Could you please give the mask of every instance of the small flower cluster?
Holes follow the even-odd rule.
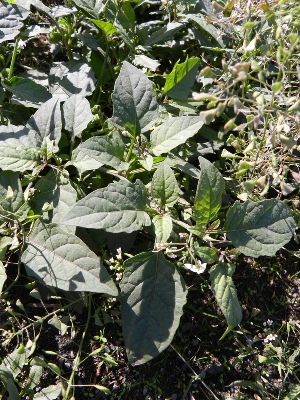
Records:
[[[271,333],[270,333],[263,339],[264,343],[268,343],[277,339],[277,336]],[[273,324],[273,320],[269,319],[263,323],[264,328],[265,326],[264,332],[267,333],[272,325]]]
[[[116,253],[115,260],[113,257],[108,260],[109,266],[110,264],[109,269],[113,271],[116,271],[115,276],[115,278],[117,282],[121,280],[123,276],[124,266],[123,268],[122,256],[122,252],[121,248],[118,248],[117,251],[117,255]]]

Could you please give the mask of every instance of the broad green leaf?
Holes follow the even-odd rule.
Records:
[[[172,39],[174,35],[174,33],[181,29],[184,25],[184,24],[177,22],[170,22],[165,26],[161,28],[159,28],[154,32],[153,32],[143,45],[146,46],[151,46],[155,44],[167,42],[165,41]]]
[[[0,296],[2,293],[3,286],[7,278],[6,271],[2,262],[1,260],[0,263]]]
[[[9,125],[0,127],[0,166],[1,170],[22,171],[33,169],[38,164],[40,160],[35,138],[30,135],[27,128],[20,126]]]
[[[180,318],[182,314],[182,309],[186,301],[187,290],[183,279],[172,263],[166,260],[161,252],[151,252],[140,254],[129,259],[124,263],[125,269],[123,278],[120,285],[121,289],[121,294],[120,299],[124,339],[129,362],[134,365],[142,364],[152,359],[164,350],[171,342],[178,326]]]
[[[0,2],[0,43],[5,41],[12,40],[18,35],[23,25],[22,20],[26,19],[30,12],[22,7],[4,2]]]
[[[167,214],[162,214],[164,215],[157,215],[153,218],[153,222],[155,231],[156,241],[158,243],[167,243],[168,240],[172,231],[172,220],[171,216]]]
[[[212,264],[217,260],[218,256],[216,249],[212,247],[199,246],[198,243],[195,243],[194,246],[194,251],[197,257],[198,256],[201,260],[201,261],[208,264]]]
[[[185,174],[189,175],[194,178],[199,179],[200,175],[200,170],[193,165],[181,158],[176,155],[176,157],[174,154],[170,153],[166,159],[166,161],[170,166],[180,170],[181,171]]]
[[[25,265],[28,274],[37,278],[44,284],[68,291],[87,291],[99,293],[104,293],[115,296],[118,292],[108,273],[98,257],[76,236],[59,228],[56,224],[52,224],[46,225],[41,223],[37,223],[27,239],[28,246],[22,255],[22,261]]]
[[[85,63],[79,61],[70,61],[59,63],[55,66],[51,68],[50,73],[49,79],[50,87],[50,91],[54,96],[58,96],[61,101],[67,100],[72,94],[79,94],[82,96],[88,96],[92,94],[95,88],[95,79],[94,74],[91,68]]]
[[[63,106],[64,128],[71,133],[73,137],[81,137],[81,133],[87,126],[89,122],[93,119],[93,115],[90,109],[90,105],[87,99],[80,95],[73,95],[68,99],[65,102]]]
[[[162,162],[157,169],[153,176],[151,184],[151,194],[154,199],[158,201],[159,205],[163,207],[166,206],[170,206],[174,205],[177,201],[179,197],[179,187],[175,176],[172,170],[169,166],[167,162]]]
[[[187,100],[191,89],[195,81],[198,68],[200,63],[200,59],[195,57],[190,59],[187,58],[185,62],[180,64],[177,62],[173,68],[170,74],[167,75],[165,85],[163,91],[169,97],[181,100]]]
[[[160,62],[154,59],[150,58],[145,55],[135,55],[133,62],[136,65],[142,66],[142,67],[150,69],[152,71],[154,71],[161,65]]]
[[[2,209],[14,213],[22,206],[25,200],[23,195],[21,183],[19,179],[19,174],[15,172],[9,171],[2,171],[0,174],[0,210]]]
[[[40,147],[45,137],[52,141],[55,141],[56,145],[57,145],[61,136],[61,131],[62,125],[61,118],[60,103],[57,98],[52,98],[43,104],[32,116],[27,122],[26,126],[29,130],[31,134],[35,136],[37,143]]]
[[[71,210],[62,221],[62,224],[79,226],[87,228],[102,229],[112,233],[125,232],[129,233],[140,229],[151,224],[150,218],[145,211],[147,196],[144,186],[140,181],[133,183],[122,180],[118,182],[109,184],[106,188],[96,190],[79,201]]]
[[[58,384],[47,386],[49,387],[44,388],[39,392],[34,395],[33,400],[56,400],[60,397],[63,387],[61,383],[56,383]]]
[[[296,228],[296,224],[289,208],[287,204],[277,199],[272,199],[268,200],[263,200],[255,202],[249,200],[244,203],[236,202],[229,210],[226,217],[224,228],[227,233],[227,237],[232,243],[236,247],[244,254],[251,257],[268,256],[274,256],[277,251],[290,241]]]
[[[67,172],[59,174],[54,170],[52,169],[48,174],[40,178],[35,187],[38,193],[34,198],[33,201],[35,205],[34,210],[36,214],[43,214],[43,219],[48,221],[46,222],[60,223],[63,218],[72,207],[76,204],[77,194],[75,190],[70,183]],[[62,226],[61,228],[71,233],[75,234],[75,227],[71,226]],[[49,204],[49,210],[43,213],[43,208],[45,204]]]
[[[151,128],[157,120],[158,114],[158,108],[156,96],[153,89],[153,84],[144,73],[126,61],[125,61],[122,66],[120,73],[115,83],[114,91],[112,95],[113,105],[113,113],[112,122],[124,128],[127,126],[129,130],[132,130],[137,134],[145,132]]]
[[[167,120],[153,130],[150,137],[151,145],[151,149],[153,153],[157,156],[162,154],[167,153],[171,150],[184,143],[191,137],[195,135],[204,124],[203,120],[199,117],[194,117],[185,116],[181,117],[177,117],[171,118]]]
[[[82,9],[87,12],[87,13],[93,17],[98,18],[101,11],[104,5],[102,0],[73,0],[76,6]]]
[[[201,167],[201,171],[196,193],[193,210],[194,212],[193,217],[197,225],[204,226],[209,222],[215,219],[221,206],[222,198],[223,191],[225,190],[225,183],[223,178],[221,174],[215,166],[204,158],[199,156],[199,162]]]
[[[18,347],[14,349],[12,353],[8,354],[3,360],[0,366],[0,370],[4,369],[3,368],[8,370],[12,375],[15,378],[20,374],[24,365],[31,353],[31,349],[27,348],[22,344]]]
[[[91,19],[91,22],[93,22],[97,28],[98,28],[105,33],[106,36],[108,36],[116,32],[116,29],[113,24],[109,21],[105,21],[101,20]]]
[[[31,79],[27,78],[18,78],[15,84],[7,84],[1,83],[4,88],[13,93],[13,101],[18,104],[21,104],[27,107],[39,108],[41,104],[45,103],[47,101],[51,98],[51,95],[45,87],[35,82]]]
[[[2,382],[3,386],[3,388],[6,388],[6,392],[7,390],[9,396],[8,396],[7,400],[21,400],[18,390],[14,382],[14,379],[12,374],[9,369],[2,365],[0,367],[0,382]]]
[[[186,18],[190,19],[196,23],[198,25],[205,31],[211,35],[214,39],[222,48],[225,47],[224,43],[220,35],[220,32],[218,28],[211,24],[207,22],[204,16],[199,13],[200,14],[190,14],[186,15]]]
[[[125,148],[117,141],[106,136],[95,136],[88,139],[84,142],[79,145],[73,152],[72,157],[72,163],[82,172],[95,168],[92,167],[98,166],[96,168],[100,167],[102,165],[107,165],[119,171],[123,170],[127,170],[129,165],[124,160],[124,152]]]
[[[24,389],[26,390],[27,388],[34,389],[36,386],[37,382],[40,382],[41,376],[42,376],[43,370],[42,366],[36,365],[33,364],[31,360],[30,366],[30,370],[28,376],[28,377],[26,380],[26,385]]]
[[[232,277],[235,271],[235,265],[228,263],[219,263],[211,268],[210,273],[211,288],[216,298],[217,302],[223,313],[226,319],[228,326],[232,329],[241,322],[242,318],[242,310],[239,302],[237,296],[236,289]]]

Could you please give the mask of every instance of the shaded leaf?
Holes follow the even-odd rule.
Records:
[[[0,43],[10,40],[14,39],[18,35],[20,31],[23,26],[22,20],[26,19],[30,12],[30,11],[25,9],[19,5],[12,4],[4,2],[0,2]]]
[[[186,301],[186,296],[187,290],[183,279],[172,263],[168,262],[161,252],[156,253],[150,252],[140,254],[127,260],[124,264],[125,268],[124,275],[120,285],[121,287],[121,294],[120,299],[124,338],[129,362],[134,365],[142,364],[152,359],[164,350],[171,342],[178,326],[180,318],[182,314],[182,309]]]
[[[14,213],[22,206],[25,200],[23,195],[21,183],[19,179],[19,174],[15,172],[9,171],[2,171],[0,174],[0,210],[2,209]]]
[[[87,291],[99,293],[104,293],[115,296],[118,292],[108,273],[98,257],[76,236],[59,228],[56,224],[52,224],[46,225],[41,223],[37,223],[27,239],[28,246],[22,255],[22,261],[25,265],[28,274],[37,278],[44,284],[68,291]]]
[[[43,214],[43,217],[47,222],[60,223],[62,219],[67,213],[76,203],[77,195],[76,191],[70,183],[68,176],[67,171],[64,171],[64,174],[58,174],[53,168],[48,174],[40,178],[34,188],[39,192],[34,198],[35,205],[34,210],[36,214]],[[75,227],[69,226],[62,226],[61,228],[71,233],[75,234]],[[49,211],[43,213],[43,208],[47,202],[51,208]]]
[[[151,34],[149,38],[145,41],[144,46],[151,46],[155,44],[163,43],[172,38],[173,38],[175,32],[176,32],[184,26],[182,23],[176,22],[171,22],[166,25],[166,26],[159,28],[154,32]]]
[[[249,200],[244,203],[236,202],[229,210],[226,217],[224,228],[227,232],[227,236],[234,246],[238,248],[243,254],[253,257],[266,256],[274,256],[279,249],[289,242],[293,235],[296,228],[296,224],[289,208],[287,204],[277,199],[271,199],[269,200],[263,200],[255,202]]]
[[[78,61],[68,61],[63,63],[59,63],[55,66],[51,68],[50,73],[49,79],[50,87],[50,91],[54,96],[58,96],[61,101],[67,100],[72,94],[81,94],[81,96],[87,96],[92,94],[95,88],[95,79],[94,74],[91,68],[85,63]]]
[[[101,0],[73,0],[76,6],[84,10],[85,11],[90,15],[96,18],[98,18],[101,11],[103,7],[103,1]]]
[[[27,107],[39,108],[41,104],[45,103],[48,100],[52,97],[51,95],[45,87],[39,84],[28,78],[18,78],[15,84],[6,84],[3,82],[1,83],[3,87],[9,91],[14,95],[12,99],[14,103],[21,104]]]
[[[230,328],[233,328],[241,322],[242,318],[242,311],[241,306],[238,300],[237,295],[236,289],[234,283],[232,279],[235,269],[235,265],[228,263],[219,263],[211,268],[210,273],[211,288],[216,298],[217,302],[223,313],[226,319],[227,323]]]
[[[61,120],[60,101],[56,98],[52,98],[43,104],[32,116],[28,121],[26,125],[32,135],[34,135],[36,139],[38,145],[41,145],[44,139],[47,138],[52,141],[53,140],[57,144],[61,136],[61,131],[62,125]]]
[[[152,145],[151,149],[154,154],[158,156],[164,153],[167,153],[171,150],[184,143],[191,137],[195,135],[204,124],[203,120],[199,117],[194,117],[184,116],[182,117],[177,117],[168,119],[159,126],[155,128],[151,134],[150,140]]]
[[[135,133],[139,134],[147,131],[153,126],[157,119],[158,115],[158,108],[156,95],[153,90],[153,84],[144,73],[126,61],[123,64],[118,77],[115,83],[114,91],[112,95],[113,105],[113,113],[112,122],[123,128],[127,127]]]
[[[68,225],[74,225],[88,228],[103,229],[111,233],[125,232],[129,233],[140,229],[145,225],[150,225],[151,223],[149,216],[145,211],[147,197],[144,185],[139,181],[133,183],[122,181],[110,184],[105,188],[94,191],[81,200],[73,207],[61,222]]]
[[[0,296],[2,293],[3,286],[7,278],[6,271],[4,266],[1,260],[0,263]]]
[[[200,176],[197,187],[193,210],[194,212],[193,217],[197,225],[204,226],[209,222],[217,218],[218,212],[221,206],[222,200],[222,195],[225,188],[225,183],[222,175],[215,166],[204,158],[199,156],[199,162],[201,167],[201,171]]]

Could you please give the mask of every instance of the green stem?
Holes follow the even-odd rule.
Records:
[[[77,353],[76,357],[74,360],[72,372],[68,381],[68,385],[66,390],[64,394],[63,400],[68,400],[70,392],[72,388],[75,374],[80,364],[80,358],[84,341],[87,332],[89,327],[91,316],[91,305],[92,295],[90,292],[88,295],[88,314],[84,330],[82,334]]]
[[[17,54],[18,44],[19,39],[17,37],[15,44],[10,65],[8,77],[8,81],[9,80],[11,79],[13,75],[13,71],[16,58]]]
[[[125,161],[128,162],[130,161],[131,156],[133,149],[135,141],[135,135],[134,135],[131,140],[130,146],[127,154],[126,159]]]

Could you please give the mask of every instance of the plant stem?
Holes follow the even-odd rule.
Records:
[[[91,316],[91,305],[92,295],[90,292],[88,295],[88,314],[84,330],[82,334],[77,353],[76,357],[74,361],[72,372],[68,381],[68,385],[65,393],[64,394],[63,400],[68,400],[71,389],[72,389],[74,377],[76,371],[80,364],[80,358],[84,341],[89,325]]]
[[[17,54],[18,44],[19,39],[17,38],[15,43],[13,52],[11,61],[9,70],[8,79],[9,80],[11,79],[13,75],[13,71],[16,58]]]

